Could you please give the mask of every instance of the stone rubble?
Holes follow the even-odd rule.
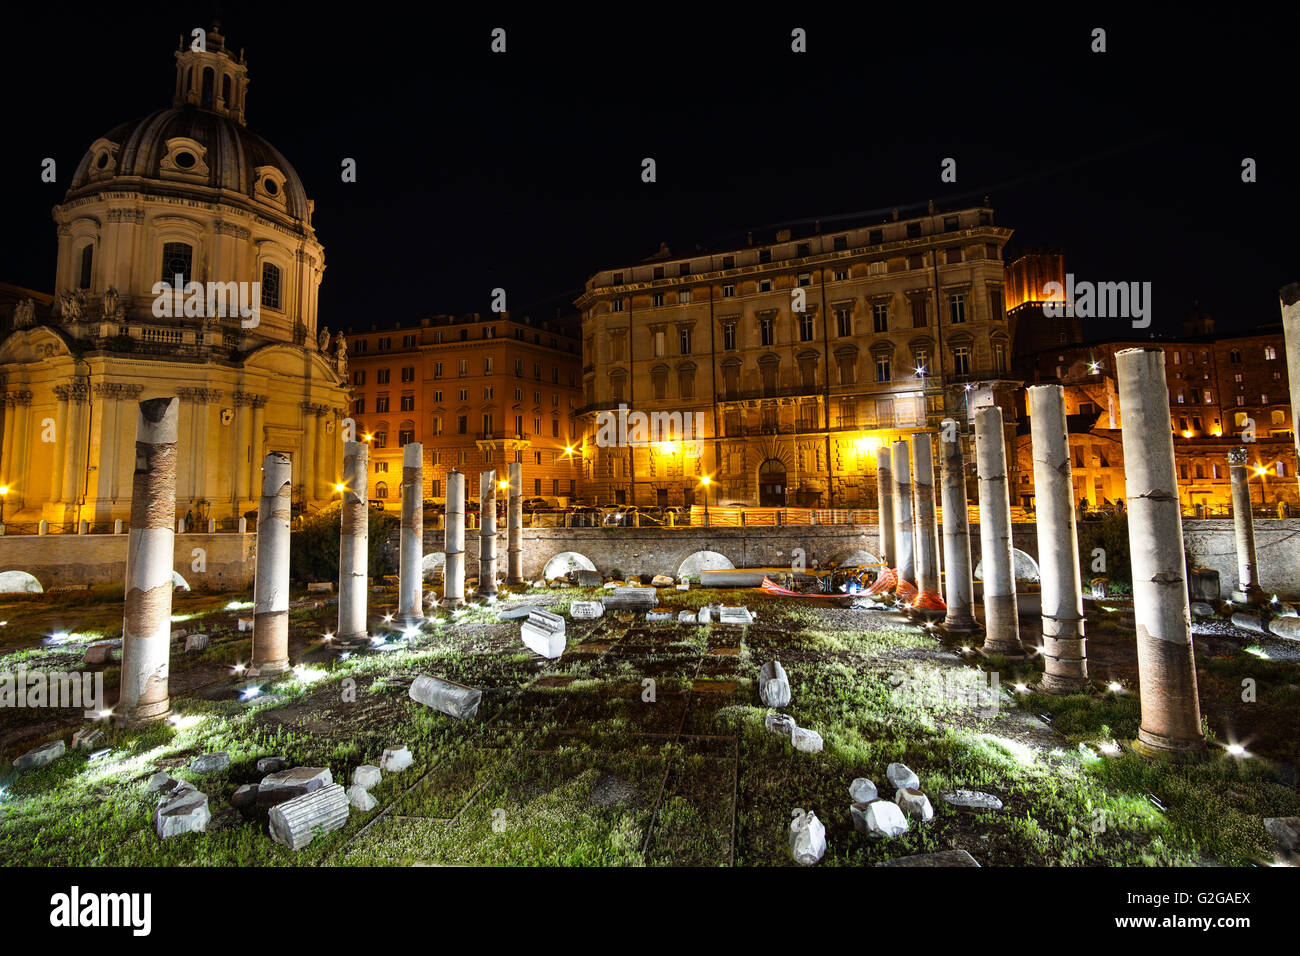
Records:
[[[807,866],[813,865],[820,861],[826,850],[825,827],[812,811],[805,811],[800,808],[795,810],[789,830],[789,838],[791,854],[796,863]]]
[[[665,623],[672,622],[675,618],[672,612],[667,610],[646,611],[645,620],[650,623]]]
[[[901,809],[891,801],[881,799],[869,803],[863,812],[853,813],[855,828],[872,836],[883,838],[897,837],[907,832],[909,828],[908,822]]]
[[[907,817],[922,822],[927,822],[933,818],[934,812],[928,797],[918,789],[912,788],[900,788],[896,793],[894,801]]]
[[[683,610],[678,613],[678,622],[685,624],[697,624],[697,615],[695,611]]]
[[[284,769],[287,764],[286,758],[282,756],[267,756],[269,757],[259,758],[256,763],[256,768],[259,773],[266,774],[276,773]]]
[[[354,784],[346,790],[351,808],[362,812],[368,812],[378,807],[378,802],[364,787]]]
[[[1263,824],[1265,829],[1277,842],[1282,849],[1293,851],[1300,851],[1300,817],[1294,816],[1290,817],[1280,817],[1266,818]]]
[[[743,626],[751,623],[756,619],[756,615],[743,606],[736,606],[722,605],[718,612],[718,624]]]
[[[606,611],[617,610],[629,610],[633,611],[646,610],[658,606],[657,590],[651,587],[629,586],[620,586],[613,589],[612,593],[605,595],[602,599]]]
[[[656,588],[664,588],[674,586],[676,582],[674,577],[669,575],[657,574],[652,577],[649,585]]]
[[[207,649],[210,642],[209,635],[204,633],[196,633],[187,636],[185,640],[184,653],[194,653],[201,652]]]
[[[33,749],[15,759],[13,763],[14,770],[23,771],[47,765],[62,757],[66,752],[66,745],[61,739]]]
[[[274,807],[270,810],[269,827],[270,835],[274,841],[296,851],[306,846],[316,837],[341,828],[348,820],[350,800],[342,785],[332,783],[327,786],[298,796]]]
[[[527,620],[521,625],[520,636],[522,641],[530,650],[548,659],[555,659],[562,655],[567,645],[564,617],[544,610],[538,609],[530,613]]]
[[[522,605],[502,610],[498,613],[497,620],[502,621],[527,619],[530,614],[535,611],[542,610],[538,605]]]
[[[296,767],[292,769],[276,772],[265,776],[259,784],[258,801],[260,805],[267,806],[302,796],[333,784],[332,774],[328,768],[316,767]]]
[[[791,733],[791,742],[795,750],[808,753],[816,753],[823,751],[824,741],[818,732],[795,726]]]
[[[230,765],[230,755],[226,752],[219,752],[194,757],[189,766],[189,771],[196,774],[204,774],[215,773],[227,769]]]
[[[770,712],[765,717],[765,729],[770,733],[787,736],[791,736],[796,726],[793,718],[788,715]]]
[[[897,789],[915,788],[919,790],[920,782],[916,774],[903,763],[892,763],[888,765],[886,776],[890,783]]]
[[[852,799],[856,803],[868,804],[878,798],[877,788],[873,782],[866,778],[855,778],[849,786],[849,793]]]
[[[161,798],[152,818],[158,838],[165,839],[191,832],[203,832],[211,818],[207,795],[186,783]]]
[[[959,789],[952,792],[942,794],[944,800],[952,806],[992,810],[1000,810],[1003,806],[1002,800],[988,793],[963,789]]]
[[[80,729],[74,733],[72,740],[73,749],[80,749],[93,750],[101,744],[105,737],[104,731],[98,727],[91,726]]]
[[[361,765],[354,769],[351,778],[351,784],[364,790],[368,790],[378,785],[382,777],[381,769],[373,765]]]
[[[410,767],[413,763],[413,756],[406,745],[388,748],[383,751],[380,762],[380,771],[389,773],[400,772]]]
[[[597,619],[603,616],[605,609],[604,603],[598,601],[573,601],[570,605],[569,615],[573,620]]]
[[[83,664],[104,664],[115,658],[119,658],[122,645],[121,640],[105,640],[92,643],[86,647],[83,657]]]
[[[958,849],[921,854],[915,854],[874,864],[879,867],[979,867],[980,865],[967,851]]]

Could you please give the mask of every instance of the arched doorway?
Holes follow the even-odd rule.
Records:
[[[786,469],[784,463],[778,459],[770,458],[761,463],[758,474],[759,480],[759,505],[763,507],[784,507],[786,503]]]

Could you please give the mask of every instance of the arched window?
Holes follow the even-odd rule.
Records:
[[[222,97],[225,107],[231,107],[231,95],[232,89],[231,82],[231,78],[229,74],[223,74],[222,83]]]
[[[384,482],[377,482],[375,488],[375,497],[378,499],[387,499],[388,495],[388,485]]]
[[[79,289],[91,289],[92,278],[93,258],[93,244],[87,244],[82,250],[80,265]]]
[[[212,67],[207,67],[203,69],[202,78],[201,105],[210,108],[214,105],[215,81],[215,73]]]
[[[263,263],[261,279],[261,304],[265,307],[279,309],[281,305],[281,295],[280,291],[281,279],[281,272],[278,266],[271,263]]]
[[[161,280],[171,285],[179,275],[182,286],[189,282],[192,277],[193,249],[188,243],[180,242],[168,242],[163,245]]]

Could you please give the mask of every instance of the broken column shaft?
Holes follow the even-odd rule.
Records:
[[[446,477],[446,492],[444,550],[445,556],[443,590],[443,605],[459,605],[464,603],[465,559],[465,475],[454,468]]]
[[[914,492],[916,518],[915,539],[915,560],[918,594],[913,606],[916,611],[926,611],[936,614],[946,609],[939,593],[939,559],[934,487],[933,446],[930,434],[924,432],[912,435],[912,451],[915,463]]]
[[[252,668],[259,673],[278,673],[289,667],[288,624],[289,620],[290,540],[292,492],[292,468],[290,458],[278,453],[271,453],[265,457],[262,467],[262,485],[257,517],[256,560],[254,591],[254,622],[252,644]]]
[[[1040,567],[1044,673],[1041,687],[1051,693],[1076,693],[1088,687],[1084,617],[1071,462],[1065,410],[1064,389],[1058,385],[1038,385],[1027,389],[1031,430],[1035,501]]]
[[[1024,657],[1024,650],[1019,639],[1018,614],[1011,529],[1010,503],[1002,410],[995,405],[978,408],[974,413],[980,516],[982,583],[986,634],[982,649],[986,655],[997,654],[1013,658]]]
[[[136,463],[133,479],[125,584],[125,602],[120,690],[116,714],[119,724],[137,726],[161,719],[170,712],[168,680],[171,626],[178,418],[178,398],[155,398],[140,403],[137,422]]]
[[[339,566],[340,577],[336,642],[343,646],[369,643],[367,629],[368,545],[368,482],[369,446],[363,442],[345,442],[344,457]]]
[[[894,544],[896,553],[894,557],[894,568],[899,578],[900,591],[915,588],[915,563],[911,472],[907,441],[899,440],[892,444],[892,471],[894,494]]]
[[[1190,622],[1190,600],[1186,581],[1184,543],[1163,349],[1133,348],[1116,352],[1124,456],[1127,511],[1141,702],[1141,719],[1137,747],[1144,752],[1183,755],[1204,750]]]
[[[480,472],[480,523],[479,532],[480,566],[477,595],[489,597],[494,596],[497,590],[496,577],[497,573],[496,500],[496,470]]]
[[[877,449],[877,460],[879,545],[880,559],[886,567],[891,567],[895,556],[894,529],[894,505],[891,449],[887,446]]]
[[[398,615],[406,623],[418,622],[424,619],[422,604],[423,552],[423,448],[420,442],[408,442],[403,448],[403,467],[401,491],[401,516],[399,566],[399,594]]]
[[[1300,283],[1292,283],[1280,289],[1280,303],[1284,336],[1284,345],[1288,372],[1291,414],[1291,430],[1298,462],[1300,459],[1300,427],[1297,427],[1294,416],[1300,412]]]
[[[522,463],[513,462],[508,465],[509,489],[507,507],[507,583],[513,585],[524,584],[522,569]]]
[[[941,479],[945,598],[947,609],[941,631],[956,636],[971,634],[978,628],[973,613],[973,587],[965,470],[962,441],[957,422],[951,419],[944,422],[941,432]]]

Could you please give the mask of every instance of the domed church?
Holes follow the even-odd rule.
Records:
[[[177,53],[172,106],[115,128],[91,143],[54,215],[59,240],[53,302],[39,308],[29,299],[14,306],[12,329],[0,344],[0,375],[4,396],[0,484],[6,487],[4,521],[99,526],[129,517],[138,401],[174,395],[181,399],[176,514],[225,526],[257,505],[261,462],[268,452],[282,452],[293,460],[295,506],[310,511],[329,503],[341,466],[340,422],[347,406],[346,341],[317,326],[318,293],[326,262],[312,225],[313,204],[288,159],[244,125],[249,78],[243,55],[233,56],[215,26],[200,50],[184,44]]]

